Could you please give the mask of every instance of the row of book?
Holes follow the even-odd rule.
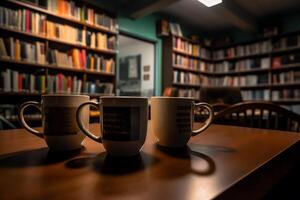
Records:
[[[1,71],[0,84],[0,90],[2,90],[6,92],[22,92],[39,93],[43,93],[45,92],[46,84],[46,80],[45,75],[31,74],[25,73],[21,73],[17,71],[9,69],[4,70],[6,71]]]
[[[242,97],[244,101],[257,100],[262,100],[269,101],[270,99],[270,90],[266,89],[262,90],[251,90],[241,91]]]
[[[15,10],[3,7],[0,7],[0,25],[11,29],[15,29],[20,31],[32,33],[40,35],[45,36],[50,39],[58,39],[66,42],[83,45],[86,45],[92,48],[103,49],[116,49],[116,36],[110,36],[110,37],[106,34],[100,32],[96,33],[79,28],[74,27],[66,24],[62,24],[53,22],[46,19],[45,15],[40,14],[31,11],[27,9],[23,9]]]
[[[285,72],[274,74],[272,74],[272,83],[275,84],[293,83],[300,83],[300,71],[287,71],[289,72]]]
[[[300,63],[300,53],[292,53],[294,54],[283,55],[285,56],[280,56],[272,58],[272,68],[281,68],[283,64],[284,65],[292,64],[296,63]]]
[[[203,58],[211,58],[210,51],[205,48],[204,48],[197,44],[192,43],[177,37],[173,37],[172,40],[173,44],[173,48],[180,51],[190,54],[194,56],[197,56]]]
[[[86,93],[90,94],[97,93],[104,93],[109,94],[113,93],[113,83],[101,83],[97,79],[96,82],[88,81],[83,82],[82,80],[76,76],[67,76],[61,73],[54,75],[44,75],[23,73],[15,70],[7,69],[0,72],[0,90],[7,92],[17,92],[40,93],[60,93],[75,94]]]
[[[64,16],[70,18],[93,25],[103,27],[107,29],[112,31],[116,31],[117,27],[116,20],[113,18],[103,13],[100,13],[96,11],[92,8],[85,6],[77,6],[75,2],[76,1],[56,0],[47,0],[47,2],[46,9],[50,11],[59,14],[57,15]]]
[[[272,100],[276,101],[276,100],[293,99],[300,99],[300,89],[284,89],[282,90],[273,90],[272,93]]]
[[[293,35],[286,37],[278,39],[278,40],[273,41],[272,46],[274,50],[282,49],[283,48],[294,47],[300,45],[300,35]]]
[[[107,34],[91,32],[92,31],[87,31],[86,36],[86,45],[89,47],[99,49],[110,49],[115,50],[116,48],[116,37],[114,36],[108,36]]]
[[[173,65],[176,66],[185,68],[194,70],[208,72],[212,69],[213,65],[212,63],[209,63],[201,61],[197,59],[190,58],[176,54],[173,54]]]
[[[225,61],[219,63],[215,63],[213,72],[219,73],[226,72],[234,72],[245,71],[255,69],[266,69],[270,68],[270,58],[258,58],[254,59],[250,59],[240,60],[235,62]]]
[[[267,53],[271,51],[271,42],[269,41],[261,41],[263,42],[259,42],[251,44],[243,45],[239,45],[235,47],[229,47],[231,48],[217,50],[213,52],[213,59],[219,59],[232,58],[240,56],[245,56],[258,54],[263,53]]]
[[[189,84],[192,85],[199,85],[200,83],[200,76],[196,74],[174,70],[173,73],[173,83]]]
[[[46,33],[46,16],[42,14],[37,13],[27,9],[17,9],[17,10],[4,7],[0,6],[0,25],[4,27],[14,29],[25,32],[37,34],[41,35],[45,35]]]
[[[180,89],[173,87],[167,87],[164,89],[163,96],[176,97],[192,97],[198,99],[200,98],[200,90],[194,89]]]
[[[237,76],[233,76],[213,77],[202,77],[202,85],[209,86],[221,87],[226,86],[232,86],[236,87],[243,86],[252,86],[259,85],[268,84],[269,80],[268,75],[266,74],[261,74],[259,75],[255,75]]]
[[[19,61],[35,62],[36,63],[45,64],[46,62],[45,47],[44,43],[38,42],[34,42],[32,43],[21,41],[17,39],[10,37],[8,38],[0,38],[0,57],[5,58],[10,58]]]
[[[44,43],[38,42],[31,43],[20,41],[17,39],[11,37],[9,38],[0,38],[0,57],[8,59],[9,58],[13,60],[20,61],[42,64],[48,64],[65,67],[84,69],[88,69],[94,71],[101,71],[109,73],[115,73],[115,62],[112,58],[110,59],[106,59],[103,57],[96,54],[90,54],[86,55],[86,50],[82,49],[80,50],[75,48],[71,49],[67,52],[49,48],[46,55],[45,47]]]

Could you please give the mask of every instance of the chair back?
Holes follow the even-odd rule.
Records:
[[[250,127],[270,129],[290,131],[300,132],[300,115],[286,109],[275,104],[266,102],[245,102],[243,103],[239,103],[231,106],[217,113],[215,117],[215,123]]]

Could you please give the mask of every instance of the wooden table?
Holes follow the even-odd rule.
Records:
[[[268,196],[274,187],[292,172],[294,168],[299,166],[300,152],[299,142],[300,134],[296,134],[285,132],[226,126],[212,125],[207,131],[191,139],[189,143],[189,149],[172,151],[159,148],[155,145],[155,138],[149,126],[147,139],[140,156],[131,158],[115,159],[107,157],[101,144],[97,144],[89,139],[85,139],[85,148],[80,152],[56,155],[49,153],[43,140],[36,137],[21,129],[0,132],[0,199],[118,199],[147,199],[151,200],[160,199],[181,199],[185,200],[194,199],[255,199]],[[98,125],[92,125],[92,129],[96,129]]]

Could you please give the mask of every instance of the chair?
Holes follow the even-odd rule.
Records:
[[[214,123],[220,124],[224,124],[241,126],[259,128],[272,129],[290,131],[300,132],[300,115],[297,114],[284,108],[272,103],[262,102],[247,102],[243,103],[239,103],[231,106],[221,111],[215,115]]]
[[[243,101],[240,89],[236,87],[223,87],[219,88],[215,87],[201,87],[200,92],[200,101],[205,102],[212,104],[220,103],[232,105],[233,104],[239,103]]]

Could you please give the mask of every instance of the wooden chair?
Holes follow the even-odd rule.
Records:
[[[281,130],[290,131],[300,132],[300,115],[297,114],[284,108],[272,103],[262,102],[247,102],[243,103],[239,103],[231,106],[219,112],[215,116],[214,123],[241,126],[260,128]]]
[[[200,92],[200,101],[205,102],[212,104],[221,103],[230,105],[238,103],[243,102],[243,101],[240,89],[236,87],[224,87],[220,88],[216,87],[201,87]]]

